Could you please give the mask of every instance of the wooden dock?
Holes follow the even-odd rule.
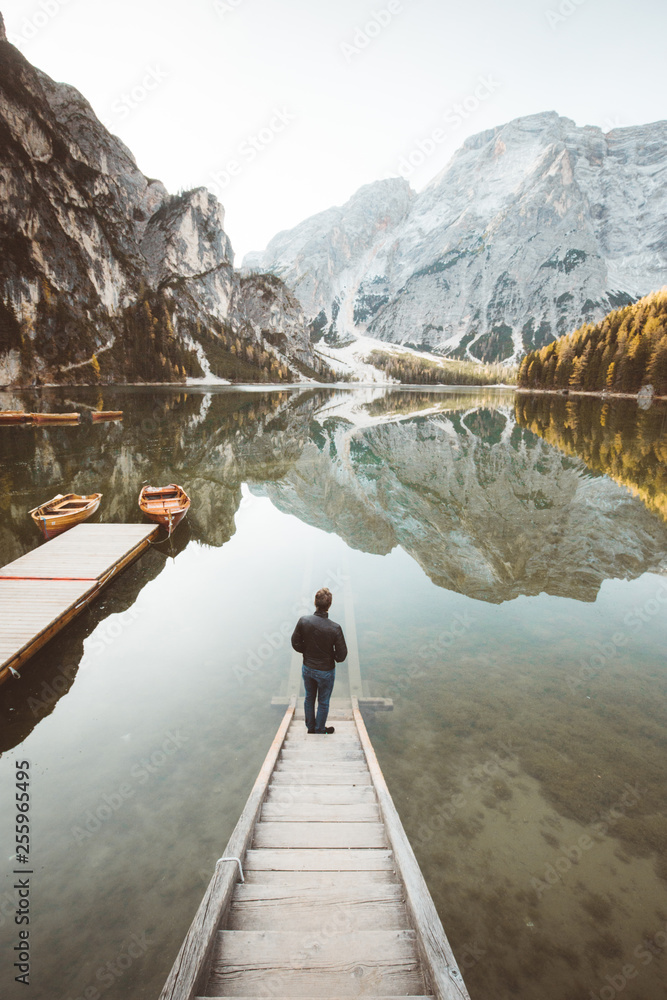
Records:
[[[236,827],[220,859],[159,1000],[195,1000],[199,998],[318,998],[367,997],[464,1000],[469,997],[433,902],[386,785],[355,698],[333,704],[327,721],[336,726],[335,735],[308,735],[293,696]]]
[[[113,577],[146,548],[159,530],[156,525],[134,524],[80,524],[0,569],[0,685],[86,606]]]

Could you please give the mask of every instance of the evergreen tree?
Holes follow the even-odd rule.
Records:
[[[559,388],[564,388],[568,387],[573,368],[574,358],[574,350],[571,343],[566,343],[558,358],[555,374],[555,385]]]
[[[646,297],[633,305],[611,312],[598,325],[584,324],[578,329],[541,349],[530,353],[523,358],[519,369],[518,382],[520,386],[555,388],[571,387],[588,391],[598,391],[604,388],[634,394],[657,374],[656,380],[663,386],[662,377],[663,351],[657,347],[667,332],[667,288]],[[656,390],[663,394],[664,389]]]
[[[667,395],[667,334],[663,334],[655,345],[647,367],[647,383],[651,384],[658,395]]]

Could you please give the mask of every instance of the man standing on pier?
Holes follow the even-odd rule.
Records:
[[[326,727],[330,699],[335,679],[335,665],[345,660],[347,656],[347,649],[342,629],[339,624],[329,619],[328,612],[332,602],[332,594],[328,588],[321,588],[315,595],[315,613],[299,618],[291,640],[293,650],[303,654],[302,674],[306,693],[304,702],[305,720],[308,733],[323,734],[334,734],[334,726]],[[315,700],[317,696],[317,716],[315,716]]]

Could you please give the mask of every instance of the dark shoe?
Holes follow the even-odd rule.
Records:
[[[335,728],[333,726],[329,726],[324,728],[323,732],[327,734],[332,734],[335,732]]]
[[[308,729],[307,732],[309,734],[313,734],[317,733],[317,730],[313,729]]]

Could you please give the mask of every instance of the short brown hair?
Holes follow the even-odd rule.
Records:
[[[327,611],[331,605],[332,601],[332,596],[331,591],[325,587],[318,590],[315,596],[315,605],[318,610],[323,610]]]

